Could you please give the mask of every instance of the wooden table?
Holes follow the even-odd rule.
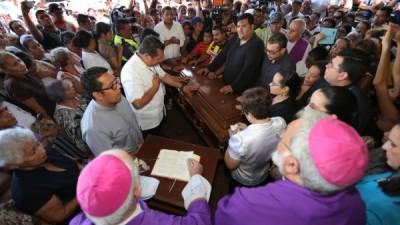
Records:
[[[183,151],[192,151],[201,157],[200,162],[203,166],[203,172],[202,174],[212,185],[217,167],[218,160],[222,159],[221,153],[216,149],[209,148],[174,140],[156,136],[148,135],[142,146],[137,154],[137,158],[142,158],[151,168],[148,174],[144,174],[150,176],[150,173],[153,167],[158,154],[161,149],[167,149]],[[176,181],[171,192],[168,191],[174,181],[174,180],[166,178],[153,176],[160,181],[160,183],[155,196],[147,201],[148,204],[151,208],[161,210],[170,213],[181,215],[185,214],[184,204],[181,192],[186,184],[186,182],[180,181]]]
[[[231,125],[243,120],[240,110],[235,109],[235,105],[239,103],[235,100],[239,95],[232,93],[226,95],[219,92],[220,88],[225,85],[221,79],[215,79],[211,80],[194,72],[190,83],[199,86],[199,91],[191,97],[181,94],[178,103],[188,119],[193,123],[198,132],[209,146],[215,146],[215,142],[208,137],[205,131],[206,128],[209,129],[217,140],[217,147],[220,149],[224,149],[229,138],[228,130]]]

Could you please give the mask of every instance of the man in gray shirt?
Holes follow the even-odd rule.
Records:
[[[81,123],[82,138],[87,144],[95,156],[99,155],[103,151],[115,148],[122,149],[129,152],[136,152],[143,141],[142,134],[136,117],[127,100],[122,96],[119,78],[115,78],[112,74],[108,73],[106,68],[98,67],[92,67],[85,71],[81,77],[81,82],[85,90],[85,93],[92,98],[82,118]]]

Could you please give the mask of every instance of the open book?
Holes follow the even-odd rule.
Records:
[[[193,151],[181,151],[162,149],[160,151],[152,171],[151,175],[155,176],[164,177],[172,179],[176,179],[182,181],[189,181],[190,177],[189,171],[187,165],[187,159],[194,159],[199,161],[201,157],[193,153]]]

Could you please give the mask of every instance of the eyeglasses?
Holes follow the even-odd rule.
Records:
[[[275,50],[275,51],[267,49],[266,52],[269,54],[276,55],[274,54],[280,53],[278,52],[282,49]]]
[[[115,78],[114,79],[109,87],[98,90],[99,91],[103,91],[113,89],[111,90],[116,90],[121,83],[120,80],[121,79],[117,77]]]

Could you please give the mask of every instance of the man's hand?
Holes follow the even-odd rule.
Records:
[[[326,38],[326,35],[322,33],[318,33],[315,38],[315,42],[318,43],[322,40]]]
[[[152,81],[153,87],[151,88],[155,88],[153,89],[158,90],[161,80],[160,82],[160,77],[156,74],[154,74],[153,77]]]
[[[197,65],[197,61],[196,60],[192,60],[187,64],[191,67],[193,67]]]
[[[239,130],[243,130],[247,128],[247,125],[245,123],[241,122],[240,122],[236,124]]]
[[[232,86],[230,85],[226,85],[222,87],[219,91],[219,92],[224,94],[228,94],[233,92]]]
[[[192,176],[197,174],[200,175],[202,173],[203,169],[202,165],[197,161],[193,159],[188,159],[187,164],[190,176],[192,177]]]
[[[24,1],[22,1],[21,4],[21,10],[22,14],[27,15],[28,15],[31,8],[29,7],[28,6],[26,2]]]
[[[188,57],[184,57],[181,59],[181,63],[186,65],[188,61]]]
[[[168,40],[166,40],[170,43],[168,44],[180,44],[180,40],[178,39],[174,36],[173,36]]]
[[[390,23],[390,24],[396,33],[395,34],[393,39],[397,44],[399,47],[400,41],[400,25],[396,24],[394,24]]]
[[[182,76],[180,77],[178,77],[177,81],[178,79],[178,81],[186,84],[189,83],[189,82],[191,78],[190,77]]]
[[[177,37],[173,36],[169,39],[164,41],[165,46],[172,44],[177,44],[176,41],[178,40],[179,41],[179,39],[175,38]],[[181,42],[179,42],[177,42],[179,43]]]
[[[216,79],[217,76],[216,75],[214,72],[209,72],[207,76],[208,79]]]
[[[172,67],[172,71],[177,72],[179,72],[183,70],[184,68],[184,66],[182,65],[176,65]]]
[[[198,69],[197,73],[202,76],[206,76],[210,71],[209,72],[208,68],[203,68],[199,70]]]
[[[190,97],[192,97],[193,94],[198,91],[199,87],[198,86],[190,85],[185,85],[182,90],[182,92],[186,95]]]

